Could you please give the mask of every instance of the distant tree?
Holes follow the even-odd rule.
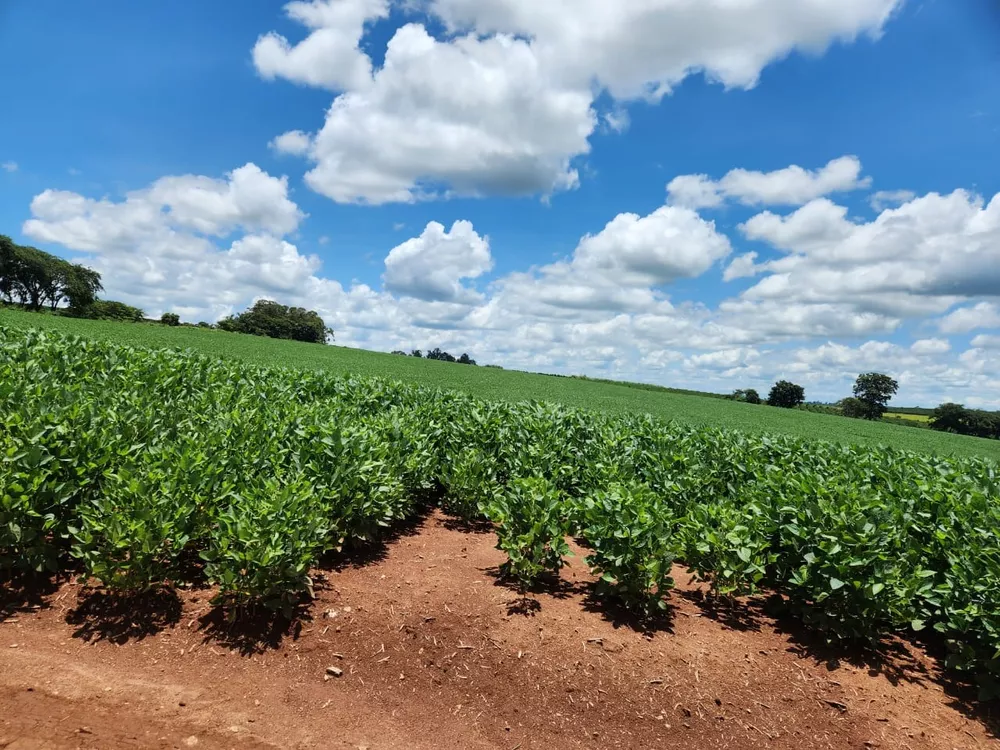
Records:
[[[221,330],[282,339],[287,339],[315,343],[325,343],[333,338],[333,330],[327,327],[317,312],[297,307],[290,307],[271,300],[259,300],[251,308],[236,316],[228,316],[219,321],[218,326]]]
[[[422,352],[418,349],[415,349],[411,352],[410,356],[417,358],[422,358],[423,356]]]
[[[981,410],[970,410],[959,404],[953,403],[945,403],[935,409],[930,424],[931,429],[986,438],[1000,439],[1000,413]]]
[[[864,418],[867,412],[867,408],[860,399],[853,397],[848,397],[843,399],[838,403],[843,416],[851,418]]]
[[[470,365],[474,366],[476,365],[476,361],[470,358],[467,353],[463,353],[458,359],[458,363]]]
[[[794,408],[803,403],[805,399],[805,395],[803,387],[785,380],[781,380],[776,383],[770,391],[767,401],[768,405],[784,408]]]
[[[390,353],[393,355],[404,356],[408,356],[405,351],[399,350],[395,350]]]
[[[932,429],[963,434],[968,433],[968,410],[962,405],[955,403],[944,403],[936,408],[930,423]]]
[[[888,403],[898,390],[899,386],[898,382],[889,376],[881,373],[869,372],[858,376],[853,389],[854,397],[859,400],[862,406],[861,418],[872,420],[880,420],[887,409]]]
[[[759,404],[762,402],[758,392],[754,389],[736,389],[729,398],[732,400],[752,404]]]
[[[93,304],[97,297],[98,292],[102,291],[101,275],[97,272],[79,265],[73,265],[67,275],[63,289],[63,294],[70,308],[83,308]]]
[[[66,314],[75,317],[103,320],[112,320],[126,322],[141,322],[144,318],[144,312],[139,308],[131,306],[119,301],[103,300],[94,300],[89,306],[76,308],[72,307],[68,309]]]
[[[180,326],[180,318],[178,314],[170,312],[166,312],[161,315],[160,322],[165,325],[170,326]]]
[[[456,362],[456,358],[452,355],[445,351],[443,351],[439,348],[436,348],[426,354],[426,359],[451,362]]]
[[[197,323],[197,327],[204,328],[213,328],[212,324],[209,323],[205,321],[200,321]]]

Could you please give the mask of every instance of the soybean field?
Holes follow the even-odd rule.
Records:
[[[331,550],[352,550],[432,502],[461,519],[488,522],[506,559],[501,573],[524,589],[566,562],[568,537],[583,540],[588,568],[599,577],[598,593],[645,618],[668,606],[675,562],[685,566],[722,598],[776,592],[802,624],[834,643],[874,642],[887,635],[922,635],[940,640],[950,667],[975,677],[986,695],[996,691],[1000,626],[1000,487],[995,462],[696,426],[640,414],[613,414],[542,402],[493,400],[371,376],[262,367],[246,362],[0,325],[0,566],[7,571],[57,571],[72,567],[122,598],[193,582],[213,586],[213,601],[235,621],[266,609],[289,613],[311,591],[313,567]]]

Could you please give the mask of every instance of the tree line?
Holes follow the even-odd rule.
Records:
[[[992,439],[1000,439],[1000,413],[982,410],[968,409],[961,404],[953,403],[945,403],[935,409],[930,424],[931,429],[959,434]]]
[[[5,235],[0,235],[0,299],[9,304],[18,304],[28,310],[39,311],[45,308],[55,310],[65,301],[70,308],[80,311],[87,309],[94,304],[98,292],[103,290],[100,273],[32,247],[18,245]]]
[[[859,375],[854,385],[853,396],[843,399],[833,411],[849,417],[876,420],[881,420],[888,407],[888,403],[898,390],[898,382],[886,374],[872,372]],[[767,405],[783,408],[800,408],[805,402],[805,391],[802,386],[786,380],[779,380],[771,389],[766,400]],[[733,400],[751,404],[765,403],[755,389],[737,389],[729,398]]]
[[[423,358],[431,360],[443,361],[476,366],[477,362],[466,353],[462,353],[458,358],[439,348],[435,348],[424,355],[420,349],[414,349],[408,354],[404,351],[400,350],[396,350],[390,353],[399,356],[409,356],[417,358]]]

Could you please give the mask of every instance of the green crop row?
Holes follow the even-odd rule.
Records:
[[[776,591],[808,625],[834,639],[859,640],[929,629],[948,645],[952,667],[974,672],[988,690],[1000,673],[1000,485],[994,463],[696,428],[642,416],[610,416],[534,402],[500,403],[373,378],[344,378],[317,372],[261,368],[175,351],[136,349],[72,337],[0,327],[0,568],[56,571],[75,560],[85,574],[126,595],[201,577],[217,587],[219,601],[236,616],[257,606],[289,610],[311,587],[311,570],[326,552],[378,538],[384,528],[415,513],[422,498],[434,493],[450,513],[492,521],[507,559],[504,572],[525,586],[565,563],[568,536],[583,539],[601,593],[647,614],[665,607],[675,559],[727,596]]]

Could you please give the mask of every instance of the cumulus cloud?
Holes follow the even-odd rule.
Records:
[[[917,196],[914,192],[907,190],[896,190],[892,191],[878,191],[870,197],[869,202],[873,209],[880,212],[888,208],[894,207],[912,200]]]
[[[767,242],[786,255],[761,266],[765,276],[743,295],[748,300],[819,304],[841,304],[854,310],[902,318],[920,317],[943,312],[964,299],[993,294],[1000,288],[1000,195],[986,205],[982,198],[961,189],[947,195],[932,193],[887,210],[870,222],[857,223],[847,217],[847,209],[820,198],[783,217],[766,211],[745,222],[740,229],[750,239]]]
[[[259,74],[269,80],[280,77],[302,84],[337,90],[363,87],[370,84],[372,72],[371,59],[358,47],[366,23],[387,16],[389,11],[389,0],[301,0],[286,4],[285,10],[288,17],[310,30],[305,39],[293,45],[282,35],[272,32],[262,35],[253,47],[253,62]]]
[[[732,262],[727,266],[722,279],[727,282],[741,278],[751,277],[757,274],[757,267],[755,263],[758,256],[757,252],[750,252],[734,258]]]
[[[870,186],[871,178],[861,178],[861,162],[855,156],[845,156],[831,161],[820,169],[811,171],[795,165],[771,172],[750,171],[743,169],[734,169],[716,182],[706,175],[683,175],[675,178],[666,186],[670,203],[696,209],[718,207],[728,200],[751,206],[762,205],[801,205],[825,195],[862,189]]]
[[[449,233],[441,223],[430,222],[420,236],[409,240],[393,248],[385,259],[385,272],[383,277],[387,291],[431,302],[448,302],[474,304],[482,299],[482,295],[462,284],[462,280],[477,278],[490,270],[493,264],[488,239],[479,236],[469,221],[455,221]]]
[[[979,349],[1000,349],[1000,335],[980,334],[973,338],[971,342],[972,347]]]
[[[1000,328],[1000,305],[987,302],[981,302],[973,306],[958,308],[938,321],[938,327],[944,333],[954,334],[959,333],[966,333],[976,329],[989,328]]]
[[[182,255],[199,251],[206,245],[199,235],[225,236],[237,229],[282,235],[294,231],[305,215],[288,197],[287,178],[271,177],[254,164],[249,163],[229,173],[224,180],[192,175],[163,177],[146,189],[128,193],[123,202],[89,198],[67,191],[47,190],[35,197],[30,205],[33,217],[24,224],[24,232],[40,241],[54,242],[79,251],[99,252],[112,248],[128,249],[136,244],[162,243],[160,250],[169,254]]]
[[[784,0],[711,1],[652,0],[609,3],[604,0],[556,0],[542,4],[520,0],[434,0],[419,6],[431,16],[423,23],[410,22],[395,30],[387,44],[381,65],[375,67],[362,42],[372,23],[387,18],[389,0],[315,0],[287,4],[286,15],[306,28],[306,37],[295,43],[272,31],[259,38],[252,52],[255,65],[263,79],[281,78],[338,92],[320,131],[312,135],[295,130],[275,138],[275,149],[306,156],[314,163],[306,178],[312,189],[339,202],[381,204],[451,196],[550,194],[578,186],[578,160],[590,152],[590,138],[601,120],[610,131],[623,132],[629,121],[623,103],[638,98],[656,99],[697,71],[729,87],[753,87],[764,67],[795,50],[819,53],[836,40],[850,41],[862,34],[877,36],[901,0],[826,0],[790,4]],[[786,176],[786,181],[831,180],[835,186],[849,178],[840,173],[817,176],[803,172]],[[768,194],[797,189],[760,183],[742,189]],[[606,89],[614,101],[610,111],[599,113],[595,102]],[[430,33],[443,22],[446,34]],[[849,173],[850,163],[833,167]]]
[[[946,339],[924,339],[914,342],[909,349],[916,355],[929,356],[933,356],[947,354],[951,349],[951,343]]]
[[[512,309],[544,318],[588,320],[593,317],[621,311],[646,312],[671,308],[657,289],[679,279],[698,277],[731,253],[729,238],[717,231],[714,224],[688,209],[665,206],[646,216],[628,213],[616,216],[599,233],[583,237],[571,257],[527,272],[515,272],[497,282],[497,291],[485,315],[503,317]]]
[[[275,151],[279,153],[297,156],[304,156],[308,153],[312,145],[312,138],[304,132],[299,130],[294,130],[282,134],[274,138],[269,145]]]
[[[473,29],[480,34],[503,33],[533,37],[540,58],[563,78],[584,81],[597,80],[617,98],[656,97],[666,93],[693,72],[704,72],[707,77],[728,87],[753,87],[765,66],[797,49],[818,54],[836,40],[851,41],[861,34],[878,35],[894,9],[900,5],[899,0],[847,0],[789,3],[782,0],[747,0],[736,4],[727,0],[706,0],[694,4],[685,0],[650,0],[609,3],[604,0],[551,0],[542,4],[529,0],[431,0],[431,10],[454,29]]]
[[[757,214],[740,232],[773,246],[770,251],[743,253],[725,267],[724,278],[759,277],[748,290],[714,304],[679,299],[674,282],[705,275],[732,257],[732,242],[716,225],[691,209],[667,204],[645,215],[625,213],[610,218],[602,230],[582,237],[569,257],[492,278],[493,256],[488,238],[470,222],[430,223],[417,235],[386,251],[381,289],[357,282],[349,286],[323,276],[320,259],[299,251],[292,239],[304,215],[288,194],[288,183],[250,164],[220,178],[191,175],[164,178],[115,200],[48,190],[35,197],[24,234],[86,255],[81,259],[103,273],[108,296],[138,305],[154,316],[169,309],[189,320],[214,320],[265,296],[319,311],[343,344],[383,350],[439,346],[516,368],[608,376],[725,392],[737,387],[764,388],[781,376],[804,384],[811,399],[847,396],[854,377],[866,370],[886,371],[901,380],[900,402],[934,404],[947,398],[981,406],[1000,399],[999,310],[994,302],[976,297],[979,286],[955,284],[957,268],[981,269],[996,261],[994,205],[967,193],[918,197],[867,222],[852,221],[842,207],[820,198],[787,215]],[[904,324],[932,317],[942,335],[906,340]],[[948,334],[982,330],[966,351],[955,351]],[[945,295],[931,277],[947,268],[952,275]]]

